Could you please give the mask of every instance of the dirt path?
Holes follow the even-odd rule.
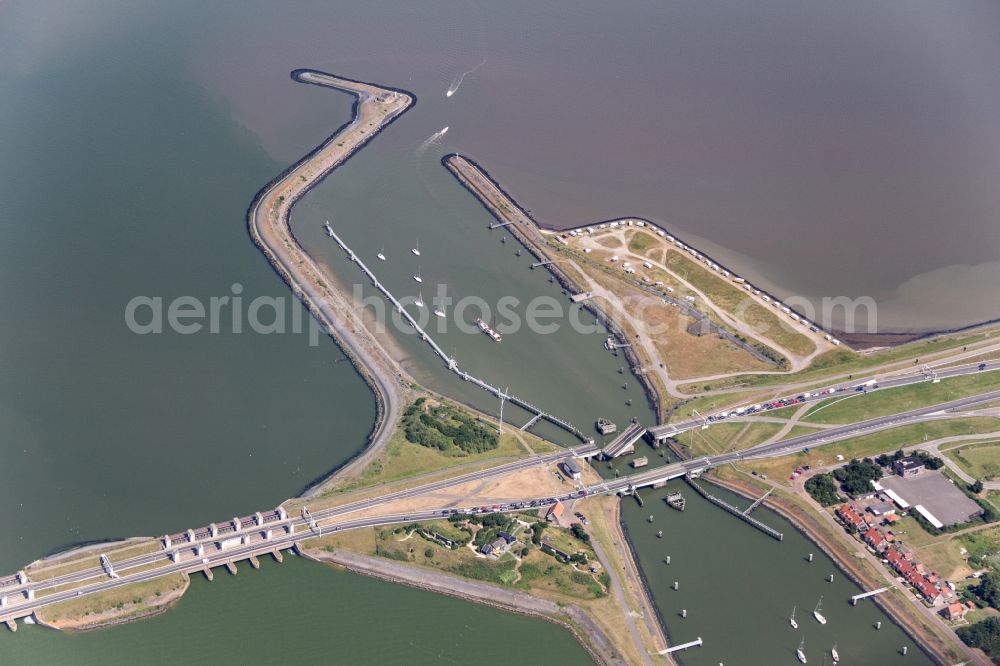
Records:
[[[787,372],[795,372],[807,367],[816,356],[834,347],[825,341],[821,336],[797,329],[795,331],[811,339],[815,345],[814,351],[807,355],[796,354],[773,340],[762,336],[750,325],[734,316],[716,304],[702,291],[658,260],[631,252],[628,248],[628,243],[625,237],[625,230],[618,230],[609,234],[623,243],[622,248],[616,250],[623,257],[640,263],[649,262],[672,277],[680,284],[696,295],[725,323],[745,337],[758,340],[776,350],[788,359],[791,367]],[[596,250],[609,250],[587,235],[582,238],[581,246]],[[751,294],[746,295],[763,307],[768,307],[765,302],[756,298]],[[607,233],[601,237],[607,238]]]
[[[652,666],[652,661],[644,645],[632,612],[626,599],[617,569],[611,565],[612,560],[608,556],[598,539],[591,539],[591,544],[598,558],[604,565],[605,570],[609,575],[611,592],[614,596],[616,602],[624,614],[625,621],[633,641],[645,665]]]

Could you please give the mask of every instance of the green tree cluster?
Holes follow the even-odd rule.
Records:
[[[420,398],[407,409],[403,418],[403,428],[406,439],[413,443],[443,451],[456,447],[466,453],[480,453],[497,448],[499,442],[497,434],[494,430],[482,421],[450,406],[436,406],[425,408],[426,402],[425,398]]]
[[[823,506],[829,506],[839,502],[841,498],[838,493],[838,484],[830,474],[818,474],[807,480],[804,486],[807,492],[819,503]]]
[[[851,495],[861,495],[872,491],[871,481],[880,479],[882,475],[882,468],[868,457],[860,461],[856,459],[843,467],[839,468],[833,472],[834,479],[840,482],[842,490]]]
[[[1000,617],[991,616],[975,624],[957,629],[957,633],[960,639],[971,647],[980,648],[996,660],[1000,655]]]
[[[987,604],[996,609],[1000,609],[1000,573],[993,571],[982,576],[978,584],[969,588],[969,589]]]

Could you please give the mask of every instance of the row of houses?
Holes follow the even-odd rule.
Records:
[[[935,572],[928,572],[923,564],[915,560],[914,553],[896,541],[895,536],[889,528],[898,518],[894,513],[884,513],[878,510],[884,507],[874,505],[860,512],[856,506],[846,503],[836,509],[836,515],[843,524],[852,527],[861,540],[886,561],[891,568],[913,588],[916,593],[930,605],[955,600],[954,587],[949,583],[943,583]]]

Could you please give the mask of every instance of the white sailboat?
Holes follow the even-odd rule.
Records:
[[[790,617],[789,621],[791,626],[796,629],[798,628],[798,624],[795,618],[796,607],[794,606],[793,605],[793,610]]]
[[[415,281],[419,283],[422,283],[423,281],[420,275],[419,267],[418,266],[418,271],[412,276]]]
[[[446,316],[445,312],[441,309],[436,307],[433,311],[434,315],[439,316],[437,317],[445,318]]]
[[[822,595],[814,611],[814,616],[817,621],[821,624],[825,625],[827,622],[826,618],[821,614]]]
[[[377,255],[378,260],[386,261],[386,257],[384,253],[384,247],[383,245],[378,254]]]
[[[415,304],[419,307],[425,307],[425,305],[422,299],[422,293],[418,292],[418,296],[415,302]]]
[[[419,240],[417,239],[415,246],[415,247],[411,249],[411,251],[414,255],[418,256],[422,255],[419,249]]]
[[[831,650],[831,654],[833,662],[833,664],[835,664],[839,663],[840,658],[838,652],[836,648],[836,644],[835,643]]]
[[[799,661],[804,664],[808,662],[804,650],[804,637],[803,637],[799,647],[796,652],[796,655]]]

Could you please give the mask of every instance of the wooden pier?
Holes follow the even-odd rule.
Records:
[[[771,537],[779,541],[783,541],[783,534],[748,515],[734,506],[710,494],[694,481],[690,476],[686,476],[685,478],[690,486],[700,495],[709,501]]]

